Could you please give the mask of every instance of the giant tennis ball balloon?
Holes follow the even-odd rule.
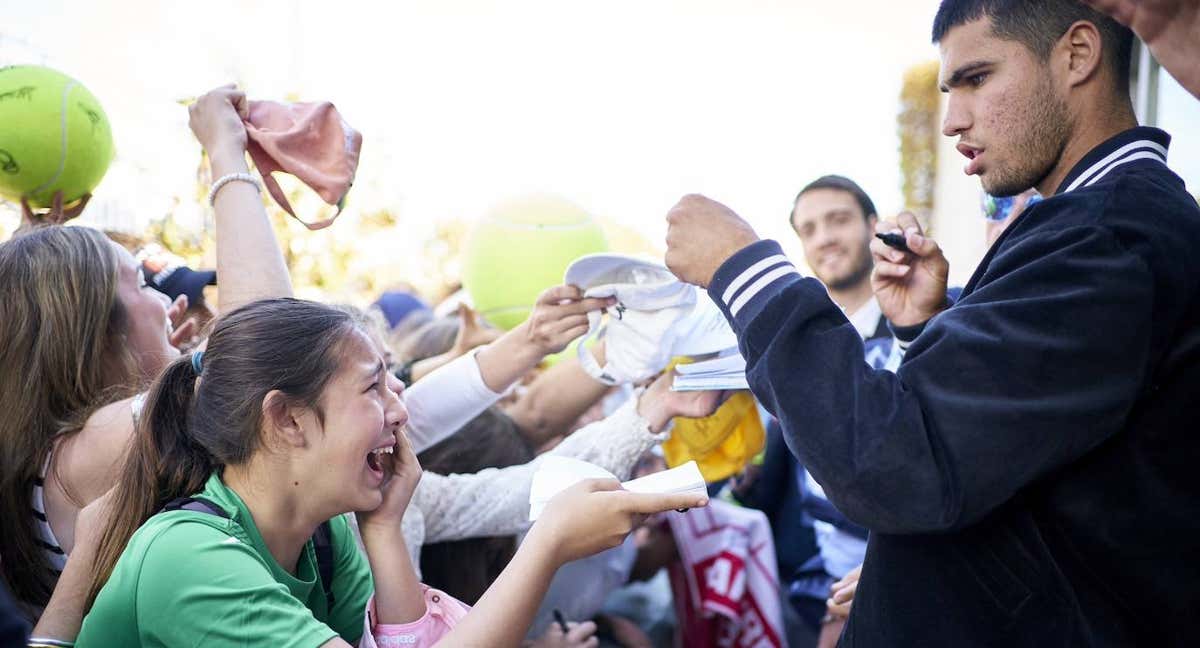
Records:
[[[99,184],[114,156],[114,146],[109,122],[97,99],[79,82],[55,70],[38,66],[11,66],[0,68],[0,195],[14,201],[26,198],[32,207],[50,207],[55,192],[62,190],[64,203],[70,203],[89,193]]]
[[[566,267],[579,256],[607,251],[607,241],[601,228],[589,214],[577,205],[559,197],[538,195],[519,198],[495,206],[471,231],[465,251],[463,283],[476,308],[492,325],[505,330],[513,328],[526,319],[537,297],[547,288],[561,284]]]

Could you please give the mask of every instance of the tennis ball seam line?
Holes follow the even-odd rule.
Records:
[[[60,112],[60,121],[61,143],[59,165],[55,174],[46,182],[32,190],[26,194],[33,196],[43,191],[52,186],[61,176],[65,169],[67,153],[68,137],[67,112],[68,100],[71,90],[77,85],[77,81],[71,80],[64,87],[61,103]]]
[[[528,230],[542,230],[546,231],[557,230],[566,230],[582,228],[590,226],[592,224],[582,221],[577,223],[561,224],[516,223],[515,222],[496,220],[490,220],[488,224],[494,224],[500,227],[511,229]]]

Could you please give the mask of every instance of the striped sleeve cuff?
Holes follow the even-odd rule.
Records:
[[[773,296],[802,277],[784,254],[779,244],[772,240],[762,240],[744,248],[729,259],[718,269],[708,289],[709,294],[738,330],[743,329]]]

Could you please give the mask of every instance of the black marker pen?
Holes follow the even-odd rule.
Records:
[[[883,241],[888,246],[894,249],[907,253],[913,253],[906,244],[906,239],[904,235],[896,233],[876,233],[875,237]]]

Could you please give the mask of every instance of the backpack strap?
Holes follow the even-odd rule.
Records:
[[[198,497],[179,497],[168,502],[159,512],[165,512],[179,510],[184,510],[213,515],[226,519],[231,517],[226,511],[209,500]]]
[[[331,524],[327,520],[317,528],[312,538],[321,585],[327,602],[327,610],[332,611],[336,599],[333,590],[333,584],[335,569]],[[198,497],[181,497],[170,501],[159,512],[184,510],[213,515],[226,519],[231,517],[226,511],[209,500]]]
[[[319,526],[312,537],[313,543],[321,585],[326,598],[328,612],[332,612],[335,602],[335,596],[333,591],[334,571],[334,560],[332,536],[332,530],[330,522],[326,521]]]

